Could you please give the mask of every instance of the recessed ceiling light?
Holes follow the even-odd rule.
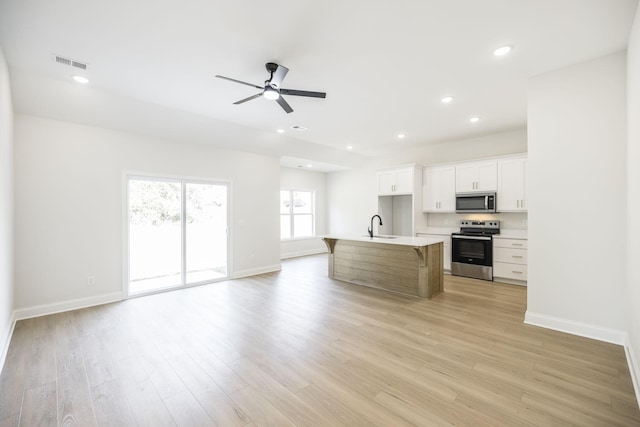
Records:
[[[406,137],[407,136],[403,133],[399,133],[397,136],[397,138],[402,139]]]
[[[476,116],[472,116],[474,117],[469,118],[469,122],[472,123],[477,123],[480,119],[480,117]]]
[[[74,75],[72,78],[77,82],[83,84],[88,84],[90,80],[85,77],[77,75]]]
[[[454,98],[453,96],[445,96],[441,98],[441,102],[447,104],[452,102]]]
[[[353,146],[349,145],[347,146],[346,147],[347,150],[352,150],[353,148]]]
[[[277,129],[277,133],[280,133],[281,134],[285,132],[285,130],[280,128],[281,129]]]
[[[496,56],[503,56],[509,53],[510,53],[513,48],[513,47],[509,45],[505,45],[498,48],[493,51],[493,55]]]
[[[312,168],[314,166],[311,164],[307,164],[308,169],[309,168]]]

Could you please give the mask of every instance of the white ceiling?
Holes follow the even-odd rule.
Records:
[[[164,136],[187,138],[224,147],[285,156],[293,163],[315,160],[328,164],[349,165],[366,156],[383,154],[405,147],[483,135],[526,126],[526,80],[535,75],[625,49],[638,0],[396,0],[392,2],[364,0],[339,1],[283,0],[262,1],[168,0],[0,0],[0,42],[10,67],[15,112]],[[286,96],[294,112],[287,115],[275,102],[260,98],[238,106],[231,103],[259,92],[253,88],[214,78],[216,73],[260,85],[269,77],[263,65],[271,60],[290,68],[282,87],[327,92],[326,100]],[[89,86],[81,87],[69,78],[78,70],[53,62],[54,54],[88,63]],[[506,43],[515,47],[507,57],[495,58],[491,50]],[[456,99],[444,106],[439,98],[450,93]],[[309,128],[304,133],[290,129],[293,124]],[[473,114],[483,118],[474,125],[467,121]],[[395,136],[401,132],[407,135],[402,141]],[[277,135],[276,128],[287,130]]]

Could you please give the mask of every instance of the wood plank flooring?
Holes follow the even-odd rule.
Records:
[[[0,383],[0,426],[279,426],[570,426],[640,426],[640,414],[622,347],[525,325],[526,290],[520,287],[445,276],[445,292],[428,301],[328,279],[326,254],[284,261],[283,271],[17,322]]]

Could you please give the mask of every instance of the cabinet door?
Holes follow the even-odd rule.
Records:
[[[444,212],[455,212],[455,195],[456,191],[455,172],[455,168],[453,167],[441,168],[441,189],[440,206],[440,210]]]
[[[460,165],[456,167],[456,192],[476,192],[497,191],[497,161],[485,161]]]
[[[477,166],[477,170],[476,191],[497,191],[497,162],[493,161],[491,162],[479,163]]]
[[[441,203],[442,175],[442,169],[434,168],[427,168],[424,173],[423,194],[423,211],[438,211]]]
[[[395,184],[395,178],[396,174],[395,171],[387,171],[385,172],[378,172],[377,176],[378,184],[378,195],[392,194]]]
[[[394,193],[407,194],[412,194],[414,189],[414,169],[407,169],[405,170],[400,170],[396,171]]]
[[[461,193],[467,192],[471,192],[475,191],[476,179],[477,167],[473,164],[469,164],[467,165],[460,165],[455,167],[456,182],[455,187],[455,191]]]
[[[526,159],[520,158],[499,161],[498,166],[498,179],[497,202],[499,211],[527,211],[526,202]]]

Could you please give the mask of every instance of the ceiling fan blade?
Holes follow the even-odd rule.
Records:
[[[257,98],[263,95],[261,94],[263,93],[259,93],[257,94],[244,99],[234,102],[234,105],[238,105],[243,103]]]
[[[290,113],[294,111],[293,110],[290,106],[284,99],[281,95],[280,97],[277,98],[276,102],[284,109],[286,113]]]
[[[282,82],[289,70],[289,69],[281,65],[278,65],[277,68],[273,74],[273,77],[271,78],[270,85],[275,88],[279,88]]]
[[[246,85],[259,89],[263,89],[263,86],[260,86],[249,83],[235,79],[219,75],[215,75],[215,77],[238,83]]]
[[[286,89],[280,89],[280,94],[299,96],[311,97],[320,98],[326,98],[326,93],[322,92],[304,91],[300,90]]]

